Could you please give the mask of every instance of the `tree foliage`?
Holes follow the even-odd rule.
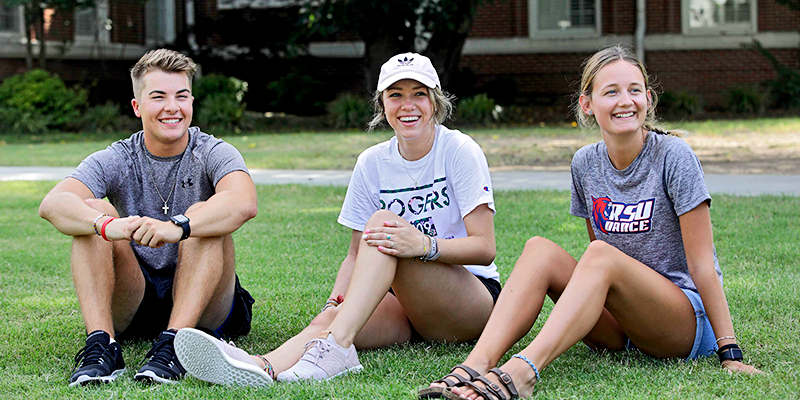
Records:
[[[390,57],[400,52],[417,51],[430,57],[440,75],[442,85],[446,86],[457,71],[463,46],[473,25],[473,18],[480,4],[494,0],[386,0],[380,1],[348,0],[301,0],[301,18],[310,35],[325,38],[336,38],[346,34],[355,34],[365,43],[365,86],[372,90],[376,87],[380,66]]]

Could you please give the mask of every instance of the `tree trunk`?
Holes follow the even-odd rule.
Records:
[[[39,54],[39,68],[46,69],[46,43],[44,25],[45,25],[44,16],[44,9],[39,6],[36,7],[37,17],[37,37],[39,40],[40,45]]]
[[[462,51],[466,40],[473,25],[473,17],[471,13],[465,13],[462,20],[457,22],[455,30],[439,30],[434,32],[429,41],[427,48],[424,53],[430,58],[439,75],[442,88],[447,88],[453,76],[457,74],[460,63]]]
[[[32,3],[29,3],[24,6],[24,13],[25,31],[27,40],[26,47],[26,67],[28,71],[33,70],[33,51],[32,40],[33,38],[32,31],[35,27],[34,22],[35,20],[33,8],[34,7]]]
[[[369,38],[364,38],[365,46],[364,62],[365,74],[365,86],[370,94],[375,92],[379,77],[381,66],[391,57],[399,53],[404,52],[413,51],[413,35],[405,35],[402,40],[396,35],[381,35],[381,37]]]

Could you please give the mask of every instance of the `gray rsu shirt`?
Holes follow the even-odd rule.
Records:
[[[241,154],[232,145],[202,132],[196,126],[188,129],[189,138],[188,146],[182,154],[170,157],[158,157],[149,153],[144,146],[144,135],[142,131],[134,134],[129,138],[115,142],[105,149],[94,153],[85,159],[70,176],[85,184],[97,199],[107,197],[121,217],[133,215],[146,216],[169,222],[171,215],[182,214],[194,203],[207,200],[215,193],[215,185],[226,175],[234,171],[248,172]],[[157,249],[130,243],[139,262],[153,278],[161,277],[170,281],[177,263],[178,243],[169,244]],[[168,285],[156,285],[159,292],[169,289]],[[169,212],[163,210],[165,199]]]
[[[711,200],[704,179],[701,164],[689,145],[678,137],[648,132],[642,152],[625,170],[617,170],[610,161],[606,145],[603,141],[580,148],[573,158],[571,167],[572,177],[571,215],[589,219],[596,238],[611,245],[658,272],[681,288],[697,290],[689,274],[678,217],[690,211],[703,202]],[[718,277],[722,282],[722,275],[714,248],[714,262]]]

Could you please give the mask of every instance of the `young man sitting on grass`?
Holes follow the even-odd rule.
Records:
[[[134,376],[135,380],[174,383],[186,373],[175,355],[173,344],[175,332],[184,327],[202,327],[220,336],[240,336],[250,332],[252,296],[240,286],[235,270],[234,247],[231,234],[257,213],[257,193],[241,155],[233,146],[190,126],[193,112],[192,81],[197,66],[191,59],[177,52],[161,49],[147,52],[131,70],[134,93],[133,111],[142,120],[143,130],[87,157],[71,175],[56,185],[42,201],[39,213],[62,233],[72,236],[71,270],[88,337],[85,346],[76,356],[76,367],[70,379],[70,386],[112,381],[126,370],[121,348],[116,340],[139,338],[157,339],[147,355],[148,360]]]

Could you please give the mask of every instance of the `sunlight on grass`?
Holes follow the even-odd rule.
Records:
[[[453,366],[463,361],[475,343],[413,343],[358,353],[367,370],[360,374],[319,384],[277,385],[263,389],[220,387],[189,379],[178,385],[141,386],[131,378],[150,346],[146,341],[124,345],[124,355],[130,370],[114,384],[100,387],[68,388],[66,382],[73,365],[73,355],[82,347],[85,334],[69,271],[69,240],[38,217],[35,208],[54,182],[3,182],[0,188],[0,310],[4,323],[0,324],[0,391],[4,398],[88,398],[99,399],[118,398],[145,399],[158,398],[217,399],[266,398],[293,399],[415,399],[417,388],[444,375]],[[800,198],[784,196],[742,197],[716,195],[711,212],[714,223],[715,243],[725,277],[725,288],[737,334],[748,360],[769,373],[762,376],[731,376],[721,371],[716,358],[690,362],[654,359],[637,352],[593,352],[580,344],[572,347],[542,372],[542,382],[536,387],[535,398],[744,398],[773,399],[796,398],[800,390],[800,332],[798,300],[800,296],[800,231],[795,226],[800,217]],[[345,187],[259,186],[259,215],[234,234],[239,277],[255,299],[252,333],[236,341],[237,347],[264,354],[304,327],[324,303],[350,240],[349,231],[335,223]],[[496,193],[497,266],[505,282],[526,240],[535,235],[548,237],[579,258],[588,244],[583,220],[569,216],[569,192],[558,191],[502,191]],[[548,299],[532,330],[502,360],[524,348],[541,328],[553,305]]]

